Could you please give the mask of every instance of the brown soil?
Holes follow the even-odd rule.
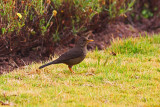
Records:
[[[99,50],[105,49],[108,45],[109,47],[111,40],[112,42],[112,38],[117,38],[115,37],[123,38],[130,37],[128,36],[137,37],[141,32],[141,35],[145,35],[146,33],[146,31],[143,30],[137,27],[134,27],[130,24],[126,24],[122,21],[118,21],[116,22],[111,24],[107,24],[103,23],[99,24],[94,30],[93,28],[93,32],[92,36],[89,37],[95,40],[94,41],[88,45],[88,49],[91,50],[95,49],[97,46]],[[28,65],[29,64],[33,62],[38,62],[47,60],[50,57],[43,57],[46,55],[43,55],[43,51],[45,51],[45,48],[41,49],[40,48],[42,47],[37,47],[33,50],[28,50],[30,49],[24,51],[25,54],[27,53],[27,55],[25,55],[24,56],[16,54],[17,55],[11,54],[1,55],[1,52],[0,55],[0,74],[1,74],[12,71],[13,69]],[[54,54],[51,55],[57,54],[58,55],[59,55],[66,51],[74,46],[74,44],[79,37],[80,36],[73,36],[68,38],[64,38],[67,39],[67,42],[63,42],[63,44],[61,41],[65,41],[63,39],[58,43],[55,45],[54,49]],[[6,49],[7,47],[3,44],[5,44],[3,40],[0,43],[0,50],[2,51]],[[152,31],[148,31],[147,33],[152,33]],[[158,32],[158,31],[159,30],[155,31]],[[48,56],[47,54],[46,56]]]
[[[53,42],[53,34],[55,34],[55,30],[58,24],[54,23],[51,23],[44,35],[42,35],[40,22],[43,17],[49,18],[48,15],[52,13],[52,9],[48,7],[48,14],[44,14],[43,16],[35,18],[33,22],[29,17],[28,17],[23,28],[18,32],[16,30],[1,36],[2,32],[0,32],[0,74],[12,71],[13,69],[25,66],[33,62],[38,62],[47,60],[51,55],[54,56],[54,54],[60,55],[69,49],[73,47],[76,41],[83,33],[79,32],[78,36],[73,36],[73,32],[71,32],[71,26],[72,18],[69,16],[76,16],[76,13],[73,11],[75,10],[74,6],[72,11],[67,10],[61,14],[61,20],[59,20],[60,24],[62,20],[67,27],[64,31],[63,24],[61,24],[59,32],[60,41],[56,42]],[[97,46],[99,50],[105,49],[108,45],[109,46],[112,39],[117,37],[122,38],[131,37],[129,36],[136,37],[140,35],[138,34],[145,35],[146,33],[151,34],[160,32],[160,17],[159,13],[160,9],[160,0],[137,0],[134,6],[132,11],[128,12],[121,16],[113,18],[109,18],[108,11],[102,11],[101,13],[97,14],[92,18],[91,22],[86,20],[82,18],[82,23],[81,21],[80,26],[86,27],[88,32],[91,30],[93,34],[89,37],[95,40],[87,46],[89,50],[94,50]],[[63,9],[70,9],[66,6],[70,6],[64,3],[60,9],[58,13]],[[118,9],[123,0],[117,4],[116,8]],[[35,12],[33,8],[32,12],[36,14],[36,10]],[[50,4],[54,7],[53,3]],[[105,6],[109,6],[107,5],[107,1]],[[149,13],[152,13],[151,16]],[[117,12],[120,10],[116,10]],[[147,13],[141,14],[145,12]]]
[[[111,41],[112,41],[113,38],[117,38],[117,37],[121,38],[132,37],[138,37],[140,33],[143,37],[143,35],[150,34],[154,33],[154,31],[146,32],[148,31],[141,30],[138,28],[131,26],[133,25],[127,24],[126,24],[123,22],[117,21],[119,22],[117,22],[110,24],[103,25],[103,30],[97,31],[96,32],[97,28],[95,31],[93,31],[91,36],[89,37],[95,41],[93,42],[92,42],[87,46],[88,50],[93,50],[97,47],[100,50],[102,50],[109,46]],[[69,44],[65,45],[60,45],[56,48],[55,53],[56,54],[61,54],[74,46],[74,43],[73,42],[69,42]],[[75,38],[74,38],[70,41],[74,41]],[[102,29],[101,27],[100,29]],[[158,32],[157,30],[156,32]]]

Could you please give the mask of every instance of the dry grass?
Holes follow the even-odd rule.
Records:
[[[160,106],[160,67],[160,48],[156,48],[160,46],[160,36],[155,36],[153,37],[145,37],[134,39],[129,39],[122,41],[117,41],[113,43],[111,47],[104,51],[97,51],[89,52],[86,59],[80,64],[73,67],[73,69],[77,74],[72,74],[68,69],[66,65],[60,64],[47,67],[42,70],[36,70],[42,64],[33,64],[26,67],[22,69],[18,69],[13,72],[7,74],[1,75],[0,84],[0,101],[4,102],[4,103],[8,101],[9,104],[13,104],[17,106],[108,106]],[[143,50],[133,51],[134,49],[128,50],[131,48],[128,48],[125,42],[137,44],[141,44]],[[119,53],[115,56],[111,56],[108,51],[113,51]],[[137,45],[132,45],[132,48],[137,48]],[[144,48],[147,45],[149,45],[148,49]],[[107,62],[105,66],[104,65],[105,60]],[[143,45],[144,43],[150,43],[148,44]],[[116,48],[114,47],[118,44]],[[123,51],[126,50],[126,53]]]

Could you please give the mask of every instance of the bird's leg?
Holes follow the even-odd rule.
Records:
[[[68,66],[69,70],[73,73],[76,73],[72,70],[72,66]]]

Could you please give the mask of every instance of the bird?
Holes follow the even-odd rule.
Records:
[[[38,68],[41,69],[52,64],[58,64],[62,63],[68,65],[69,70],[73,73],[76,73],[72,70],[72,66],[78,64],[84,60],[86,56],[87,52],[87,44],[90,42],[95,41],[91,39],[88,39],[88,36],[84,36],[80,37],[80,38],[75,45],[75,47],[74,47],[68,51],[64,53],[55,60],[46,64],[43,65]]]

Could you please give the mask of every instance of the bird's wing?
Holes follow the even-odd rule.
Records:
[[[77,48],[72,48],[72,49],[65,53],[60,56],[57,60],[59,60],[61,63],[61,61],[65,61],[71,59],[77,58],[83,55],[83,51],[81,49]]]

